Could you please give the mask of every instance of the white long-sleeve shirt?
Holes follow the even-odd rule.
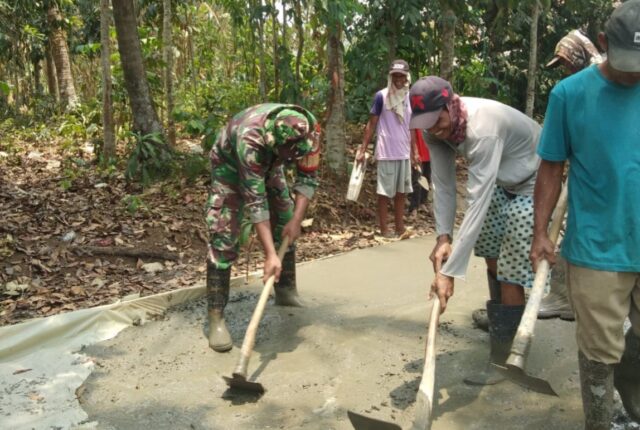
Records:
[[[467,200],[468,206],[465,216],[452,245],[453,252],[441,270],[444,275],[464,279],[470,256],[483,224],[496,185],[501,186],[510,193],[521,195],[533,195],[536,174],[540,161],[536,149],[541,131],[540,125],[516,109],[492,100],[467,97],[461,97],[468,111],[467,131],[465,140],[458,145],[444,141],[427,134],[427,141],[431,155],[432,179],[435,186],[435,207],[436,231],[438,235],[445,234],[453,235],[456,210],[456,154],[462,155],[468,162]]]

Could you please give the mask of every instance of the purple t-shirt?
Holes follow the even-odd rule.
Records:
[[[388,87],[376,93],[370,113],[372,115],[378,116],[376,148],[375,152],[376,160],[405,160],[410,158],[410,136],[409,123],[411,115],[411,109],[409,101],[409,94],[405,97],[404,121],[400,121],[396,113],[384,107],[384,99],[388,92]]]

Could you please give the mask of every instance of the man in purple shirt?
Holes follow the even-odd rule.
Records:
[[[375,96],[369,119],[364,132],[363,141],[357,152],[357,162],[363,162],[365,153],[374,131],[377,133],[375,156],[377,163],[377,191],[378,196],[377,209],[380,232],[384,237],[394,237],[389,231],[387,222],[388,210],[388,204],[393,199],[395,226],[395,236],[402,236],[405,231],[403,216],[406,194],[412,192],[411,177],[411,166],[415,150],[415,139],[409,129],[409,123],[411,115],[411,107],[409,101],[409,87],[410,83],[409,66],[405,60],[394,60],[391,64],[388,75],[388,83],[387,87],[377,92]]]

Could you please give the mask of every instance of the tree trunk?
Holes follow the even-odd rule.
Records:
[[[284,49],[284,53],[288,51],[288,47],[287,42],[288,42],[287,35],[287,24],[288,26],[287,19],[287,4],[286,0],[280,0],[282,4],[282,14],[283,18],[282,27],[282,44],[281,44]]]
[[[532,12],[530,32],[530,42],[529,61],[527,77],[527,84],[526,103],[525,114],[530,117],[533,117],[534,106],[535,102],[536,77],[537,73],[537,50],[538,28],[538,24],[541,6],[539,1],[535,0],[532,8]]]
[[[19,75],[17,69],[14,69],[12,75],[11,73],[12,78],[13,88],[12,92],[13,102],[14,106],[19,107],[22,105],[21,98],[22,98],[21,93]]]
[[[386,19],[388,24],[387,47],[388,48],[387,55],[387,65],[396,59],[396,55],[398,43],[398,31],[399,23],[394,10],[396,6],[394,5],[386,5]]]
[[[39,59],[34,59],[32,63],[33,67],[34,92],[37,98],[41,97],[43,93],[43,88],[41,82],[42,67],[41,62],[41,58],[37,58]]]
[[[51,46],[49,43],[45,45],[46,67],[47,82],[49,94],[52,96],[55,101],[58,101],[59,95],[55,66],[51,50]]]
[[[112,84],[110,58],[111,53],[109,32],[110,24],[110,0],[101,0],[100,7],[100,12],[101,22],[100,26],[101,46],[101,58],[102,80],[103,84],[102,93],[102,97],[103,107],[102,111],[103,141],[102,151],[100,155],[102,166],[107,165],[111,159],[115,158],[116,153],[115,136],[115,128],[113,116],[112,93]]]
[[[297,91],[296,92],[296,103],[300,103],[301,93],[300,89],[301,87],[301,79],[300,70],[302,58],[304,51],[304,46],[305,38],[304,33],[302,12],[301,7],[301,0],[294,0],[295,20],[295,24],[297,32],[298,43],[296,56],[295,71],[295,79]]]
[[[170,145],[175,145],[176,141],[176,135],[175,122],[173,116],[174,103],[173,84],[173,53],[172,30],[171,25],[172,21],[171,0],[163,0],[164,15],[163,16],[163,58],[165,65],[165,91],[167,110],[167,132]]]
[[[336,24],[328,27],[328,44],[327,48],[328,58],[328,69],[330,85],[329,98],[326,126],[326,139],[327,143],[326,156],[327,165],[334,173],[341,174],[345,172],[346,162],[345,156],[346,140],[345,130],[344,81],[344,74],[343,61],[344,49],[342,43],[342,28],[340,24]]]
[[[265,103],[267,99],[266,92],[266,71],[265,50],[265,46],[264,27],[265,21],[263,13],[261,12],[257,19],[258,19],[257,27],[258,31],[258,40],[259,62],[259,90],[260,100]],[[262,11],[262,0],[258,0],[258,4]]]
[[[145,135],[152,133],[162,133],[163,129],[157,115],[146,77],[142,57],[141,48],[134,9],[133,0],[112,0],[115,27],[126,89],[129,97],[133,119],[133,131]]]
[[[56,68],[58,85],[61,101],[66,108],[73,108],[78,105],[78,100],[71,71],[71,67],[66,38],[66,33],[63,28],[63,21],[59,10],[56,4],[52,2],[47,15],[50,31],[50,38],[52,53]]]
[[[194,48],[193,35],[191,23],[191,15],[187,9],[186,15],[187,41],[188,55],[190,64],[191,74],[190,74],[192,90],[194,97],[195,106],[199,108],[198,85],[198,71],[196,67],[194,52]]]
[[[278,50],[278,34],[277,27],[278,29],[277,12],[277,5],[276,0],[273,0],[272,7],[272,22],[273,44],[273,54],[274,76],[274,92],[276,100],[279,100],[280,87],[279,87]]]
[[[453,72],[455,39],[455,29],[457,18],[455,13],[451,7],[445,4],[441,20],[442,26],[441,32],[442,36],[440,40],[442,41],[441,52],[440,77],[448,81],[452,80]]]

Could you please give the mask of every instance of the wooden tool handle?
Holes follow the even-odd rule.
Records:
[[[522,368],[524,367],[524,358],[528,352],[538,314],[541,299],[542,299],[547,278],[550,268],[549,262],[545,259],[539,262],[531,291],[519,327],[512,343],[511,354],[507,360],[507,364]],[[567,205],[567,184],[565,183],[562,188],[559,198],[554,211],[551,224],[549,228],[549,238],[555,246],[556,244],[565,214]]]
[[[275,275],[271,275],[264,285],[256,307],[253,313],[246,332],[241,349],[240,357],[235,370],[233,374],[246,378],[248,364],[255,342],[256,333],[267,302],[275,282]],[[281,262],[289,245],[289,237],[284,237],[278,251],[278,256]]]
[[[440,311],[440,301],[436,295],[433,300],[429,324],[426,345],[424,366],[420,384],[416,397],[415,408],[415,415],[411,430],[428,430],[431,428],[432,416],[433,396],[435,379],[435,362],[436,352],[435,348]]]
[[[436,353],[435,346],[437,335],[437,330],[439,322],[440,310],[440,302],[437,296],[434,296],[429,323],[426,347],[424,368],[420,385],[418,390],[425,392],[431,404],[432,404],[433,400],[435,373],[435,363]]]

